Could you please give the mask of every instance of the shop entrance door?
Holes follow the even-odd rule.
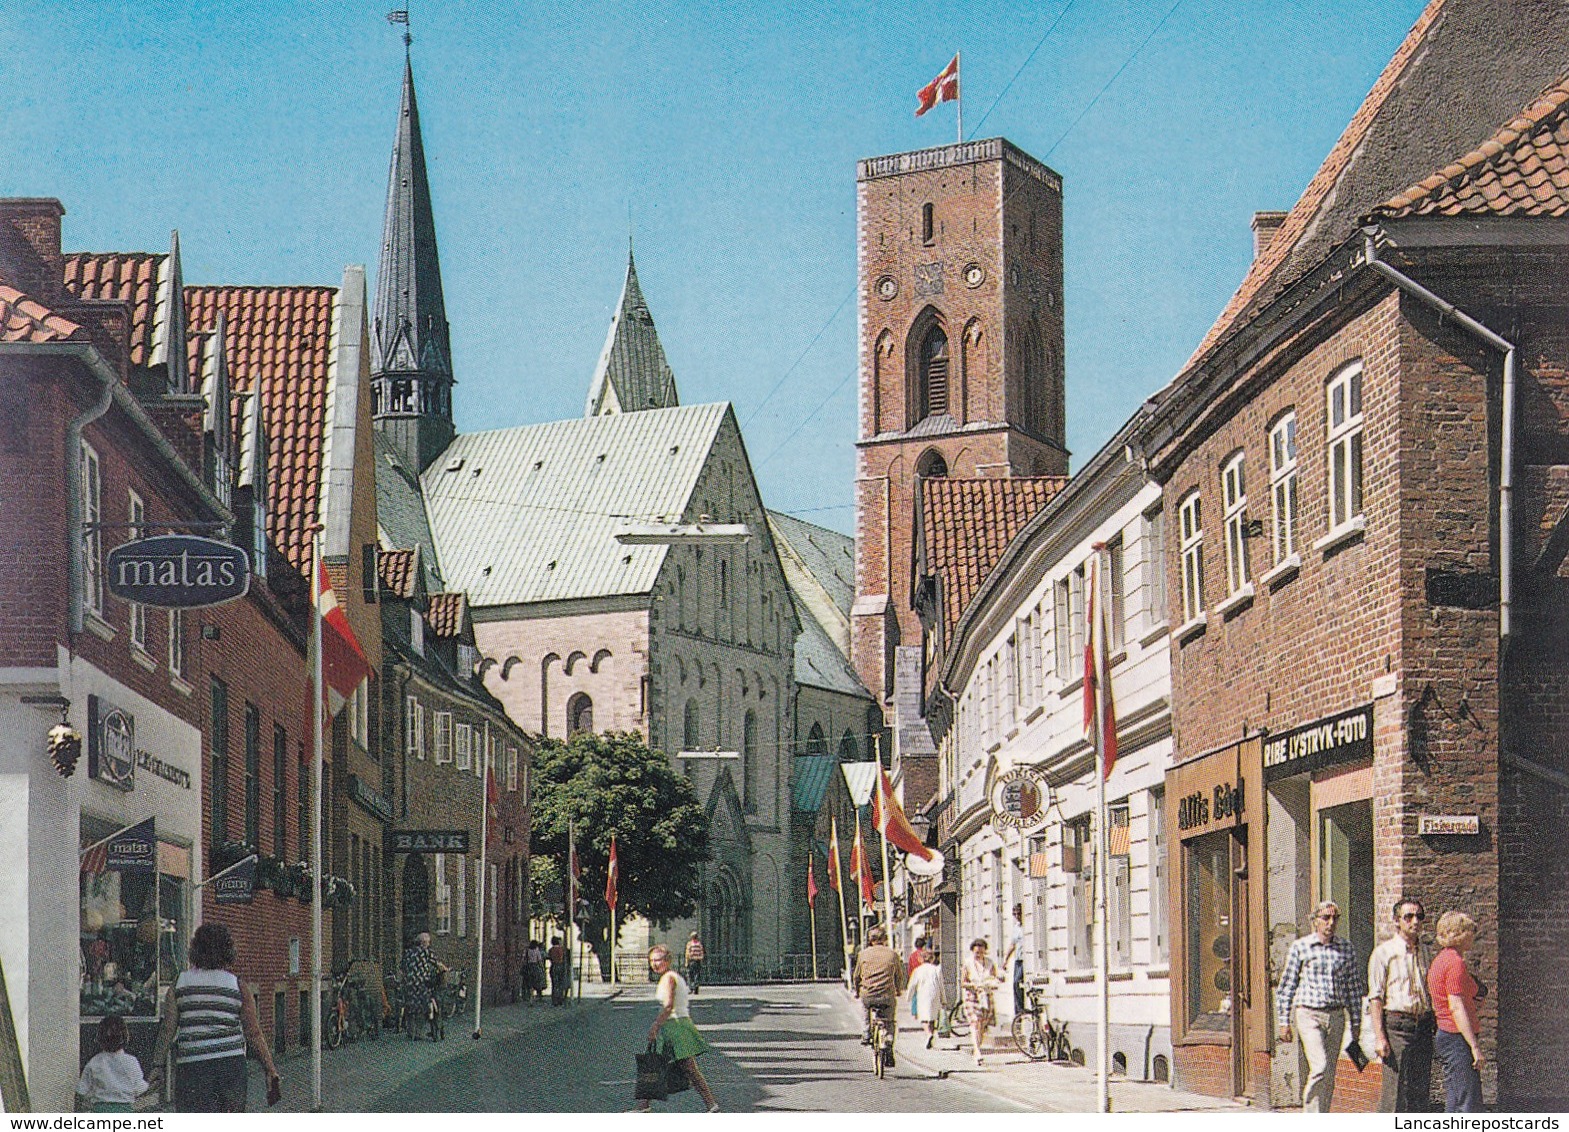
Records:
[[[1234,829],[1230,840],[1232,877],[1231,898],[1232,1008],[1231,1013],[1231,1091],[1233,1096],[1242,1096],[1248,1092],[1250,1079],[1249,1066],[1250,1049],[1248,1021],[1251,1012],[1251,950],[1249,940],[1250,879],[1248,868],[1248,829],[1244,826]]]

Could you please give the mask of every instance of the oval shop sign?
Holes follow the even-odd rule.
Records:
[[[237,546],[198,536],[177,534],[152,537],[121,544],[107,555],[107,586],[115,597],[159,608],[193,608],[216,605],[244,596],[249,588],[250,568],[246,552]]]

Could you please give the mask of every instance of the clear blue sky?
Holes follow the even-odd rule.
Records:
[[[460,4],[413,3],[414,60],[453,339],[458,427],[468,431],[579,415],[623,274],[630,214],[643,286],[685,402],[734,401],[766,503],[831,527],[851,529],[856,380],[854,283],[855,159],[946,143],[956,136],[951,103],[915,120],[915,93],[961,48],[967,136],[1005,136],[1065,176],[1068,441],[1078,467],[1148,395],[1172,377],[1240,281],[1250,257],[1253,210],[1290,207],[1422,7],[1422,1],[1085,0],[975,4],[920,2]],[[61,198],[69,250],[161,250],[179,228],[188,283],[337,283],[345,263],[375,265],[404,50],[380,3],[45,3],[0,11],[7,126],[0,147],[0,194]]]

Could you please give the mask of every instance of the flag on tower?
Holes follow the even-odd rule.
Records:
[[[874,825],[885,840],[903,852],[917,857],[922,860],[931,860],[933,855],[931,849],[924,845],[913,829],[893,792],[891,780],[886,769],[880,769],[878,788],[873,795],[873,817]]]
[[[808,874],[806,886],[806,891],[809,908],[815,908],[815,900],[819,891],[815,881],[815,865],[813,857],[809,855],[808,864]]]
[[[605,892],[605,901],[613,913],[616,908],[618,901],[618,860],[616,835],[612,834],[607,867],[607,878]]]
[[[956,100],[959,96],[959,57],[957,53],[950,62],[934,80],[919,90],[918,94],[919,106],[915,113],[915,117],[920,117],[939,103]]]
[[[333,590],[324,562],[318,558],[315,602],[318,615],[318,641],[324,693],[324,720],[329,721],[335,717],[362,682],[370,675],[371,666]]]
[[[841,891],[841,867],[837,836],[836,819],[831,819],[831,834],[828,852],[827,869],[827,881],[830,888],[836,891]]]
[[[1111,675],[1107,617],[1100,585],[1100,559],[1106,548],[1102,542],[1094,546],[1095,566],[1089,580],[1086,616],[1088,630],[1084,657],[1083,710],[1084,732],[1094,742],[1098,733],[1102,777],[1108,779],[1117,757],[1117,737]]]

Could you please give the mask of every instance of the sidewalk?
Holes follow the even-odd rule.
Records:
[[[472,1007],[447,1022],[447,1038],[439,1043],[425,1039],[411,1041],[402,1035],[385,1033],[376,1041],[362,1039],[333,1050],[322,1050],[322,1090],[323,1112],[366,1111],[381,1097],[415,1075],[494,1040],[510,1038],[524,1032],[551,1028],[597,1008],[626,989],[606,983],[585,983],[581,1000],[570,1000],[564,1007],[551,1007],[548,997],[539,1005],[512,1004],[488,1008],[482,1013],[483,1037],[477,1042],[472,1036],[473,1020]],[[248,1112],[310,1112],[312,1095],[312,1060],[306,1047],[293,1047],[277,1062],[282,1084],[282,1101],[272,1110],[265,1103],[265,1081],[256,1063],[250,1063]]]

